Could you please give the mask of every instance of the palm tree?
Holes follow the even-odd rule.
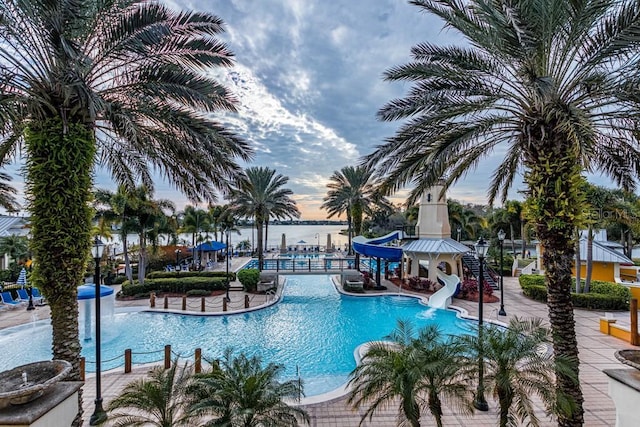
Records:
[[[487,389],[492,391],[499,404],[499,425],[503,427],[519,425],[539,426],[532,399],[536,395],[545,404],[549,413],[555,413],[572,410],[571,403],[561,396],[558,400],[555,391],[555,369],[570,377],[575,376],[563,358],[554,359],[550,351],[541,351],[551,340],[549,330],[543,326],[540,319],[521,320],[517,318],[511,319],[508,329],[492,324],[486,325],[483,329],[482,339],[477,335],[462,335],[455,338],[454,342],[461,347],[470,350],[464,353],[467,359],[463,366],[469,368],[467,372],[476,372],[478,354],[483,354],[485,366],[484,379]]]
[[[203,425],[208,426],[233,426],[256,427],[262,426],[285,427],[298,427],[300,420],[309,425],[309,416],[303,409],[287,404],[286,401],[298,401],[303,394],[302,383],[297,380],[281,382],[277,379],[284,370],[283,366],[271,363],[263,368],[260,356],[247,357],[244,353],[233,357],[231,349],[226,349],[223,358],[213,363],[211,371],[196,377],[194,384],[190,389],[191,403],[189,413],[199,416],[213,416],[212,420]]]
[[[527,193],[526,210],[545,252],[542,262],[546,274],[549,314],[555,354],[571,360],[575,373],[580,370],[571,296],[571,267],[574,256],[573,230],[582,222],[583,197],[579,185],[583,170],[600,170],[624,188],[634,188],[640,158],[635,131],[639,117],[637,81],[640,57],[634,54],[640,22],[640,4],[634,1],[553,0],[504,2],[436,0],[412,0],[412,4],[441,18],[446,26],[460,33],[468,43],[464,46],[442,46],[423,42],[412,49],[413,61],[386,71],[385,78],[390,81],[407,81],[415,83],[406,96],[390,102],[379,111],[381,120],[409,119],[394,135],[365,159],[383,178],[383,187],[389,193],[410,184],[416,184],[408,198],[412,203],[428,188],[445,177],[445,187],[457,181],[492,153],[504,155],[490,182],[489,197],[490,204],[499,196],[504,201],[518,171],[523,172]],[[560,417],[560,426],[574,426],[583,424],[583,397],[579,382],[558,372],[556,387],[576,400],[577,408],[570,417]]]
[[[28,240],[26,236],[9,235],[11,236],[0,237],[0,253],[9,255],[9,256],[14,262],[18,262],[27,257],[29,252],[28,247]]]
[[[129,218],[135,219],[135,227],[138,234],[140,247],[138,258],[138,283],[143,285],[146,271],[147,247],[148,233],[156,229],[164,217],[166,217],[166,212],[172,213],[175,212],[175,205],[170,200],[162,199],[156,200],[152,198],[152,192],[145,186],[140,186],[128,194],[128,205],[130,208]]]
[[[362,166],[345,166],[339,171],[334,171],[327,186],[329,190],[324,198],[321,208],[327,210],[329,218],[346,212],[348,227],[348,252],[352,255],[352,246],[351,241],[353,235],[362,235],[363,215],[371,211],[370,205],[376,200],[385,205],[391,205],[388,201],[378,195],[372,173],[373,169]]]
[[[1,76],[0,95],[2,99],[0,127],[3,131],[1,158],[15,151],[24,140],[26,157],[26,192],[31,219],[35,268],[31,279],[43,292],[49,301],[53,331],[53,358],[68,360],[73,366],[72,380],[79,380],[80,343],[78,339],[77,290],[89,258],[92,213],[90,207],[93,168],[97,164],[109,170],[114,181],[131,189],[139,182],[152,189],[152,171],[157,171],[192,200],[212,200],[240,170],[237,159],[249,160],[251,152],[248,144],[222,127],[212,116],[215,111],[235,111],[235,101],[229,91],[203,70],[232,65],[232,53],[216,38],[223,30],[223,21],[214,15],[200,12],[177,12],[161,3],[138,0],[82,2],[2,0],[0,44],[12,47],[0,50]],[[81,423],[81,412],[73,424]]]
[[[110,403],[108,408],[110,420],[108,424],[118,427],[141,425],[148,425],[160,427],[189,426],[193,425],[197,418],[187,412],[187,390],[193,375],[193,368],[187,364],[180,368],[177,359],[168,370],[163,367],[157,366],[152,369],[148,377],[136,380],[128,384]]]
[[[399,320],[396,329],[384,339],[388,342],[375,342],[370,345],[360,363],[350,375],[349,384],[352,388],[348,401],[355,408],[366,406],[366,410],[362,417],[361,424],[368,416],[371,421],[377,410],[399,399],[399,419],[405,421],[412,426],[420,426],[421,408],[428,408],[435,419],[438,426],[442,426],[442,399],[464,413],[471,412],[470,394],[464,380],[458,373],[462,366],[462,348],[454,343],[447,343],[436,326],[429,327],[421,331],[418,337],[414,339],[414,331],[410,324]]]
[[[0,172],[0,206],[6,209],[9,213],[13,213],[18,212],[20,207],[15,199],[16,189],[7,184],[12,180],[10,175],[4,172]],[[6,160],[0,162],[0,167],[5,166]]]
[[[293,193],[290,189],[282,187],[288,183],[289,178],[280,174],[276,174],[275,170],[268,167],[251,167],[246,169],[244,174],[238,179],[231,190],[229,198],[232,210],[240,217],[253,218],[256,226],[259,269],[263,269],[264,249],[264,243],[263,227],[273,215],[280,217],[298,218],[300,214],[294,200],[290,197]]]
[[[201,261],[196,250],[196,245],[202,243],[200,234],[202,230],[208,229],[209,225],[209,216],[207,211],[190,205],[186,205],[184,210],[181,231],[185,233],[191,233],[192,237],[192,246],[194,251],[193,256],[193,262],[194,266]]]

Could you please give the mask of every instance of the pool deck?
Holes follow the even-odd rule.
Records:
[[[605,316],[604,311],[591,311],[575,309],[576,330],[581,360],[580,375],[585,401],[585,426],[591,427],[615,425],[615,407],[608,395],[608,378],[602,371],[606,369],[619,369],[625,367],[613,357],[616,350],[635,348],[628,343],[614,337],[602,334],[599,330],[599,319]],[[485,304],[484,313],[486,320],[507,321],[515,315],[522,318],[535,317],[547,319],[547,306],[524,297],[515,278],[505,278],[505,301],[506,317],[498,316],[499,302]],[[346,403],[346,397],[341,397],[328,401],[303,406],[311,415],[311,426],[359,426],[362,411],[353,411]],[[122,368],[102,374],[102,394],[106,405],[126,384],[145,375],[149,371],[149,366],[134,367],[132,374],[123,374]],[[445,407],[444,426],[493,426],[497,424],[496,404],[487,393],[490,409],[486,414],[478,412],[470,417],[458,415]],[[23,309],[4,310],[0,312],[0,329],[30,322],[37,318],[41,320],[49,317],[49,308],[44,306],[30,312]],[[364,421],[363,426],[392,427],[397,425],[396,418],[397,406],[376,413],[372,421]],[[84,387],[84,397],[85,425],[88,425],[88,419],[93,411],[95,395],[95,375],[88,375]],[[467,311],[470,316],[477,316],[478,303],[454,299],[454,305]],[[558,425],[546,417],[543,409],[539,407],[538,415],[542,426],[553,426]],[[148,305],[148,300],[117,302],[116,307]],[[231,296],[232,301],[244,301],[244,292],[234,291]],[[422,419],[425,425],[433,422],[430,415],[424,411]],[[398,289],[389,282],[385,282],[390,292],[397,293]],[[211,307],[218,305],[215,299],[223,296],[211,297]],[[235,259],[234,263],[241,263],[243,259]],[[616,316],[625,316],[622,312]]]

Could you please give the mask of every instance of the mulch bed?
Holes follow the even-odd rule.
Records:
[[[424,290],[420,289],[420,290],[416,289],[408,288],[407,285],[402,285],[401,280],[402,279],[396,278],[391,278],[390,281],[400,288],[401,284],[404,289],[409,289],[414,292],[426,295],[432,295],[434,292]],[[485,293],[483,296],[483,303],[492,303],[500,301],[499,297],[495,295],[490,296]],[[476,302],[479,300],[477,292],[473,294],[468,294],[465,298],[455,297],[457,299],[461,299]]]

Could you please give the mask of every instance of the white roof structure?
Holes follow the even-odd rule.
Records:
[[[0,215],[0,237],[6,237],[14,235],[21,236],[25,236],[29,233],[28,222],[27,218],[14,216]]]
[[[596,262],[606,262],[633,265],[633,261],[623,254],[617,251],[612,249],[605,244],[609,242],[595,241],[592,242],[592,260]],[[587,238],[583,236],[580,240],[580,254],[582,262],[586,259],[587,247]]]
[[[471,249],[465,245],[450,238],[422,238],[417,240],[411,241],[402,246],[403,251],[412,253],[451,254],[463,254],[470,251]]]

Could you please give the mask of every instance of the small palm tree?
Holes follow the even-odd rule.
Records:
[[[186,391],[193,374],[192,368],[187,364],[180,368],[177,359],[168,370],[158,366],[153,369],[147,378],[139,379],[128,384],[124,389],[108,406],[110,425],[117,427],[149,425],[159,427],[189,426],[194,424],[196,417],[186,411]]]
[[[564,395],[555,389],[555,370],[570,378],[576,378],[569,365],[561,356],[554,358],[551,352],[547,350],[546,345],[551,343],[551,336],[549,330],[543,326],[540,319],[521,320],[514,317],[507,329],[493,324],[485,325],[481,340],[477,334],[460,336],[455,339],[456,344],[470,350],[465,353],[467,361],[467,374],[476,373],[478,356],[481,351],[484,356],[485,369],[484,380],[487,390],[491,390],[499,405],[499,423],[500,427],[523,425],[539,426],[539,422],[531,399],[535,396],[540,398],[550,414],[562,413],[569,417],[576,406]]]
[[[275,170],[268,167],[252,167],[245,170],[244,174],[238,179],[230,193],[231,209],[240,217],[253,218],[256,226],[259,269],[263,269],[264,249],[264,240],[263,227],[267,224],[271,216],[282,218],[298,218],[300,213],[294,200],[290,196],[294,193],[289,189],[284,187],[290,178],[277,174]]]
[[[309,416],[303,409],[288,405],[285,400],[298,401],[303,394],[302,383],[296,380],[279,382],[278,378],[283,370],[283,366],[271,363],[264,367],[259,356],[248,357],[244,354],[234,357],[231,349],[226,349],[222,359],[213,364],[210,372],[198,376],[189,390],[191,401],[189,413],[198,416],[214,416],[205,426],[233,426],[256,427],[260,426],[287,427],[298,426],[301,419],[305,424],[309,424]]]
[[[356,408],[366,405],[367,408],[361,420],[361,425],[367,417],[371,420],[378,409],[399,398],[400,402],[398,417],[401,424],[406,422],[413,426],[420,426],[421,409],[427,407],[436,420],[437,426],[442,426],[442,400],[457,407],[460,411],[466,413],[471,411],[471,397],[463,377],[459,374],[463,360],[460,356],[463,350],[456,344],[445,343],[444,338],[435,326],[425,328],[415,339],[413,329],[410,324],[404,321],[398,321],[397,328],[385,338],[388,342],[376,342],[371,344],[361,362],[350,375],[349,384],[352,388],[348,402]]]

